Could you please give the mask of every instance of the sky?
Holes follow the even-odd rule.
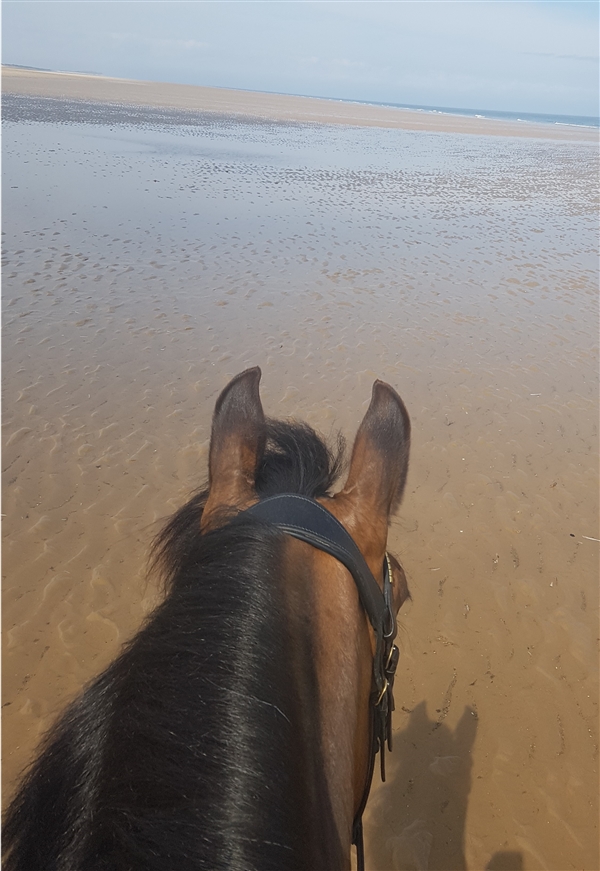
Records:
[[[598,72],[599,6],[597,0],[571,0],[552,2],[545,0],[488,0],[418,0],[313,2],[309,0],[189,0],[70,0],[2,0],[2,62],[66,71],[92,72],[115,77],[402,104],[556,114],[598,116]]]

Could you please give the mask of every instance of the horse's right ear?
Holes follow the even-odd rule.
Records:
[[[370,504],[370,510],[387,514],[386,518],[395,511],[402,498],[408,467],[410,439],[410,418],[401,398],[390,385],[378,380],[373,385],[371,402],[359,429],[355,440],[347,483],[344,491],[360,493],[361,498]]]
[[[260,368],[254,367],[235,376],[223,390],[217,400],[213,417],[209,455],[209,492],[201,523],[203,530],[218,524],[220,516],[230,513],[232,509],[242,510],[255,501],[255,477],[257,465],[263,454],[266,435],[264,414],[259,396]]]
[[[410,440],[410,421],[408,413],[400,397],[391,386],[381,381],[376,381],[373,386],[371,402],[355,438],[347,481],[344,487],[327,506],[347,528],[366,557],[371,557],[378,573],[386,546],[387,530],[390,517],[400,503],[407,477]]]

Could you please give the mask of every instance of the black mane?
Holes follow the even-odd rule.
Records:
[[[6,871],[159,871],[323,869],[341,866],[344,862],[329,806],[318,739],[318,703],[309,634],[300,646],[307,677],[300,691],[290,678],[294,667],[286,626],[286,605],[281,575],[283,536],[278,531],[246,518],[234,519],[223,527],[200,536],[200,520],[208,491],[202,490],[178,511],[155,541],[152,558],[166,580],[167,597],[117,659],[66,711],[44,742],[42,755],[32,766],[7,813],[3,841]],[[285,491],[323,497],[335,483],[342,461],[342,442],[333,453],[308,425],[268,421],[266,450],[257,470],[256,487],[262,497]],[[308,771],[316,789],[306,789]],[[307,709],[315,722],[306,722]]]

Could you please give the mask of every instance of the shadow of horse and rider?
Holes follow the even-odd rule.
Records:
[[[471,784],[472,752],[478,724],[476,711],[467,706],[454,730],[441,721],[429,719],[424,700],[411,711],[405,729],[394,733],[394,752],[388,757],[386,778],[371,798],[366,829],[368,847],[367,864],[372,871],[466,871],[465,842],[466,815]],[[485,871],[523,871],[523,856],[514,850],[494,853],[485,867]]]

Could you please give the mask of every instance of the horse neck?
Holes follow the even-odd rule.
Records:
[[[315,811],[322,815],[330,812],[338,841],[349,864],[352,827],[356,810],[361,800],[367,776],[369,737],[369,697],[371,685],[372,655],[366,619],[358,600],[355,584],[348,572],[332,557],[297,540],[289,540],[286,550],[287,577],[284,586],[287,595],[294,681],[298,688],[308,777],[313,782],[315,795],[319,796]]]

